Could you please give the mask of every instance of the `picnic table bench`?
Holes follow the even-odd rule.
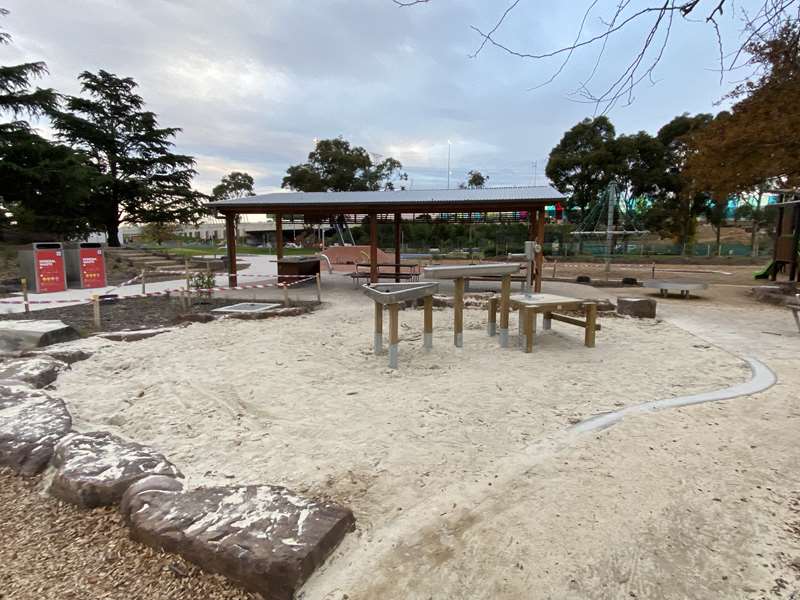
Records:
[[[392,279],[398,281],[418,281],[420,272],[418,263],[378,263],[378,279]],[[371,277],[371,263],[356,263],[356,271],[352,272],[348,274],[357,286],[361,279],[369,281]],[[380,270],[388,268],[393,269],[392,271]]]

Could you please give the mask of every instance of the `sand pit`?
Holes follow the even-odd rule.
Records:
[[[420,502],[432,488],[438,490],[453,482],[484,480],[499,460],[511,460],[535,440],[594,414],[649,400],[716,389],[747,379],[750,371],[740,360],[666,323],[613,318],[603,319],[597,349],[584,348],[578,328],[557,326],[539,338],[534,355],[497,348],[497,339],[484,336],[485,311],[469,310],[465,313],[465,348],[452,347],[452,310],[442,308],[434,313],[434,351],[422,351],[422,312],[410,309],[401,312],[401,369],[392,372],[371,350],[372,303],[362,296],[345,295],[323,310],[297,318],[261,321],[226,321],[193,326],[136,343],[107,347],[59,378],[57,386],[73,414],[77,430],[105,429],[159,449],[186,473],[189,486],[229,482],[279,484],[332,497],[352,507],[362,528]]]

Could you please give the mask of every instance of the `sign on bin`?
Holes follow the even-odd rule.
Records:
[[[80,266],[81,288],[94,288],[106,286],[106,277],[104,259],[102,249],[98,248],[80,248]]]
[[[34,254],[37,283],[36,290],[40,293],[63,291],[67,289],[65,271],[63,252],[61,249],[53,249],[37,248]]]

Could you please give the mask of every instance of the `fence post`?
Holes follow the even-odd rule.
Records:
[[[102,329],[101,318],[100,305],[99,296],[95,294],[92,296],[93,310],[94,324],[96,329]]]
[[[28,287],[26,278],[21,278],[21,288],[23,297],[24,305],[24,312],[29,315],[30,312],[30,306],[28,296]]]
[[[146,267],[143,267],[141,273],[141,286],[142,284],[141,292],[143,295],[146,294]]]
[[[316,279],[317,297],[317,301],[321,303],[321,275],[320,273],[316,273]]]
[[[653,261],[652,266],[651,278],[654,279],[655,279],[655,275],[656,265],[655,261]]]
[[[191,299],[191,292],[190,294],[191,284],[189,266],[189,262],[188,257],[185,261],[185,266],[186,288],[186,305],[187,311],[191,305],[192,300]]]
[[[288,307],[290,306],[288,287],[284,282],[283,284],[279,284],[281,285],[283,289],[284,301],[285,306]]]

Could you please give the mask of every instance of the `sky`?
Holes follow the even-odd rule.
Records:
[[[548,153],[570,127],[597,112],[596,104],[577,102],[572,93],[597,64],[596,89],[616,77],[639,50],[646,24],[633,24],[612,39],[598,62],[598,46],[575,53],[556,79],[544,85],[562,61],[522,59],[489,45],[473,57],[482,37],[471,28],[490,29],[510,3],[505,0],[434,0],[411,7],[400,7],[389,0],[0,0],[11,13],[0,24],[13,35],[12,46],[0,47],[0,65],[42,59],[50,72],[39,84],[67,94],[79,94],[78,73],[102,69],[137,80],[140,93],[163,126],[183,128],[176,140],[177,151],[196,156],[198,174],[193,185],[206,193],[229,171],[246,171],[254,177],[259,194],[278,190],[287,167],[305,161],[316,139],[340,136],[378,156],[400,159],[414,189],[447,188],[449,151],[453,188],[474,168],[489,176],[488,186],[543,184]],[[673,26],[672,37],[652,80],[636,87],[631,105],[618,104],[608,113],[619,133],[655,132],[677,114],[720,111],[718,101],[733,85],[720,79],[716,38],[707,23],[680,21]],[[498,41],[522,52],[539,53],[567,45],[575,39],[590,0],[520,0],[496,34]],[[598,0],[584,27],[584,36],[599,32],[618,0]],[[726,45],[739,37],[737,16],[727,14],[719,21]],[[40,123],[40,131],[48,136],[47,123]]]

